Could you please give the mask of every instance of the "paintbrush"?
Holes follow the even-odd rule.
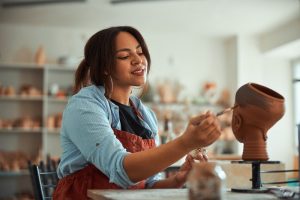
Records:
[[[237,107],[239,106],[237,105],[234,106],[229,108],[224,109],[226,110],[221,111],[216,114],[217,117],[222,115],[227,112],[231,111]],[[200,123],[193,123],[193,125],[197,126],[198,125],[202,122],[198,122]]]
[[[237,107],[239,105],[235,105],[235,106],[228,108],[227,108],[224,110],[217,113],[216,116],[220,116],[227,112],[231,111]]]

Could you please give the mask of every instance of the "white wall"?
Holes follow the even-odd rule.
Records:
[[[170,33],[144,32],[152,57],[152,65],[150,79],[152,82],[163,77],[169,77],[179,79],[186,87],[185,95],[195,96],[199,93],[202,83],[207,80],[216,82],[221,90],[223,87],[230,87],[229,89],[234,90],[238,87],[247,82],[255,82],[264,84],[284,95],[286,99],[286,115],[269,131],[268,150],[271,160],[279,160],[285,162],[288,168],[292,168],[293,144],[292,118],[291,83],[290,63],[286,60],[278,60],[271,58],[267,58],[260,53],[258,41],[256,38],[249,36],[236,36],[230,41],[219,38],[214,38],[192,34],[188,35],[183,33]],[[81,59],[83,54],[83,48],[86,41],[96,30],[70,29],[51,27],[43,27],[7,25],[1,24],[0,29],[0,62],[6,62],[13,61],[32,62],[37,48],[42,44],[45,48],[48,59],[51,62],[55,61],[59,56],[68,55]]]
[[[285,104],[286,112],[282,119],[277,122],[268,132],[267,149],[269,154],[270,160],[278,160],[286,163],[286,168],[291,169],[293,166],[293,161],[292,157],[294,154],[294,132],[293,125],[292,83],[291,68],[289,60],[280,59],[267,57],[260,52],[259,45],[256,38],[248,36],[238,36],[239,45],[238,43],[239,50],[238,54],[239,58],[238,71],[238,85],[240,86],[248,82],[255,82],[266,86],[276,91],[285,97]]]
[[[181,83],[185,85],[185,95],[190,97],[199,95],[202,83],[206,81],[215,81],[218,85],[220,90],[227,86],[226,79],[225,53],[222,39],[211,38],[207,37],[200,37],[196,35],[161,33],[157,33],[143,32],[151,54],[152,62],[150,77],[150,82],[154,82],[167,76],[171,79],[179,79]],[[98,30],[68,29],[53,27],[22,26],[4,25],[0,25],[0,60],[10,62],[33,62],[35,52],[40,44],[44,46],[47,56],[48,62],[55,62],[58,57],[66,55],[74,56],[80,60],[83,58],[83,49],[87,39]]]
[[[76,56],[79,59],[83,57],[83,47],[88,37],[93,33],[91,30],[73,29],[68,29],[53,27],[42,27],[30,26],[18,25],[0,24],[0,61],[2,62],[6,61],[11,62],[34,62],[34,55],[39,45],[43,45],[46,52],[48,62],[55,62],[58,57],[66,55]]]
[[[284,162],[289,164],[286,166],[290,169],[294,168],[293,167],[292,162],[293,162],[292,158],[287,155],[294,155],[294,134],[293,107],[292,90],[291,71],[291,67],[289,62],[285,60],[275,59],[264,59],[263,64],[263,74],[264,80],[262,81],[264,84],[269,86],[276,91],[282,94],[285,98],[286,112],[282,119],[269,130],[268,149],[271,158],[275,160],[279,159]]]
[[[145,37],[149,45],[153,62],[151,70],[150,81],[155,81],[159,79],[167,77],[178,80],[185,85],[185,93],[190,97],[199,95],[202,84],[206,81],[212,81],[216,82],[219,89],[223,89],[224,87],[228,87],[227,81],[225,61],[225,53],[222,39],[206,37],[202,37],[198,35],[185,33],[187,34],[170,33],[166,34],[147,33]]]
[[[237,36],[233,36],[226,40],[224,44],[225,45],[226,59],[226,65],[225,63],[226,69],[226,74],[228,85],[228,87],[231,93],[231,97],[232,105],[234,102],[234,98],[235,92],[238,88],[238,84],[239,62],[238,50],[239,52],[239,40]]]

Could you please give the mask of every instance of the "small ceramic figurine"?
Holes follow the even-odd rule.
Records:
[[[201,163],[194,163],[191,171],[188,176],[187,180],[187,184],[189,191],[189,200],[221,200],[223,196],[224,191],[226,187],[224,182],[226,177],[225,173],[220,166],[215,163],[211,162],[205,162]]]
[[[247,83],[238,89],[236,93],[235,100],[235,107],[233,111],[232,124],[232,129],[235,136],[238,141],[244,144],[242,159],[252,161],[256,160],[265,161],[269,159],[266,148],[267,135],[267,131],[283,116],[285,111],[284,102],[284,97],[271,89],[261,85],[253,83]]]

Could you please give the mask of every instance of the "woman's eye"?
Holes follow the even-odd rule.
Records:
[[[130,57],[128,56],[119,56],[116,58],[123,60],[128,59]]]
[[[138,52],[138,55],[144,55],[144,53],[142,52]]]

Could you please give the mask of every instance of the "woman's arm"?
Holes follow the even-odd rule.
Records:
[[[188,126],[183,135],[180,136],[174,140],[162,145],[155,148],[140,152],[129,154],[125,156],[123,163],[124,168],[127,174],[131,181],[136,182],[143,180],[163,170],[178,160],[192,150],[200,147],[204,147],[209,145],[215,141],[219,137],[220,133],[220,129],[219,125],[215,116],[210,113],[206,113],[208,114],[201,115],[191,119]],[[168,183],[170,181],[174,182],[174,178],[172,181],[170,177],[170,179],[164,180]]]
[[[207,162],[208,158],[206,154],[202,154],[202,151],[196,151],[193,156],[190,153],[186,155],[185,161],[178,171],[176,173],[169,177],[163,180],[158,181],[151,187],[154,188],[180,188],[186,183],[187,177],[189,173],[192,168],[193,163],[195,163],[195,160],[198,160],[198,162]]]
[[[123,163],[124,168],[127,174],[131,181],[136,182],[143,180],[163,170],[178,160],[185,155],[188,151],[188,146],[185,146],[184,142],[179,138],[176,139],[166,144],[159,146],[155,148],[140,152],[129,154],[124,158]]]

